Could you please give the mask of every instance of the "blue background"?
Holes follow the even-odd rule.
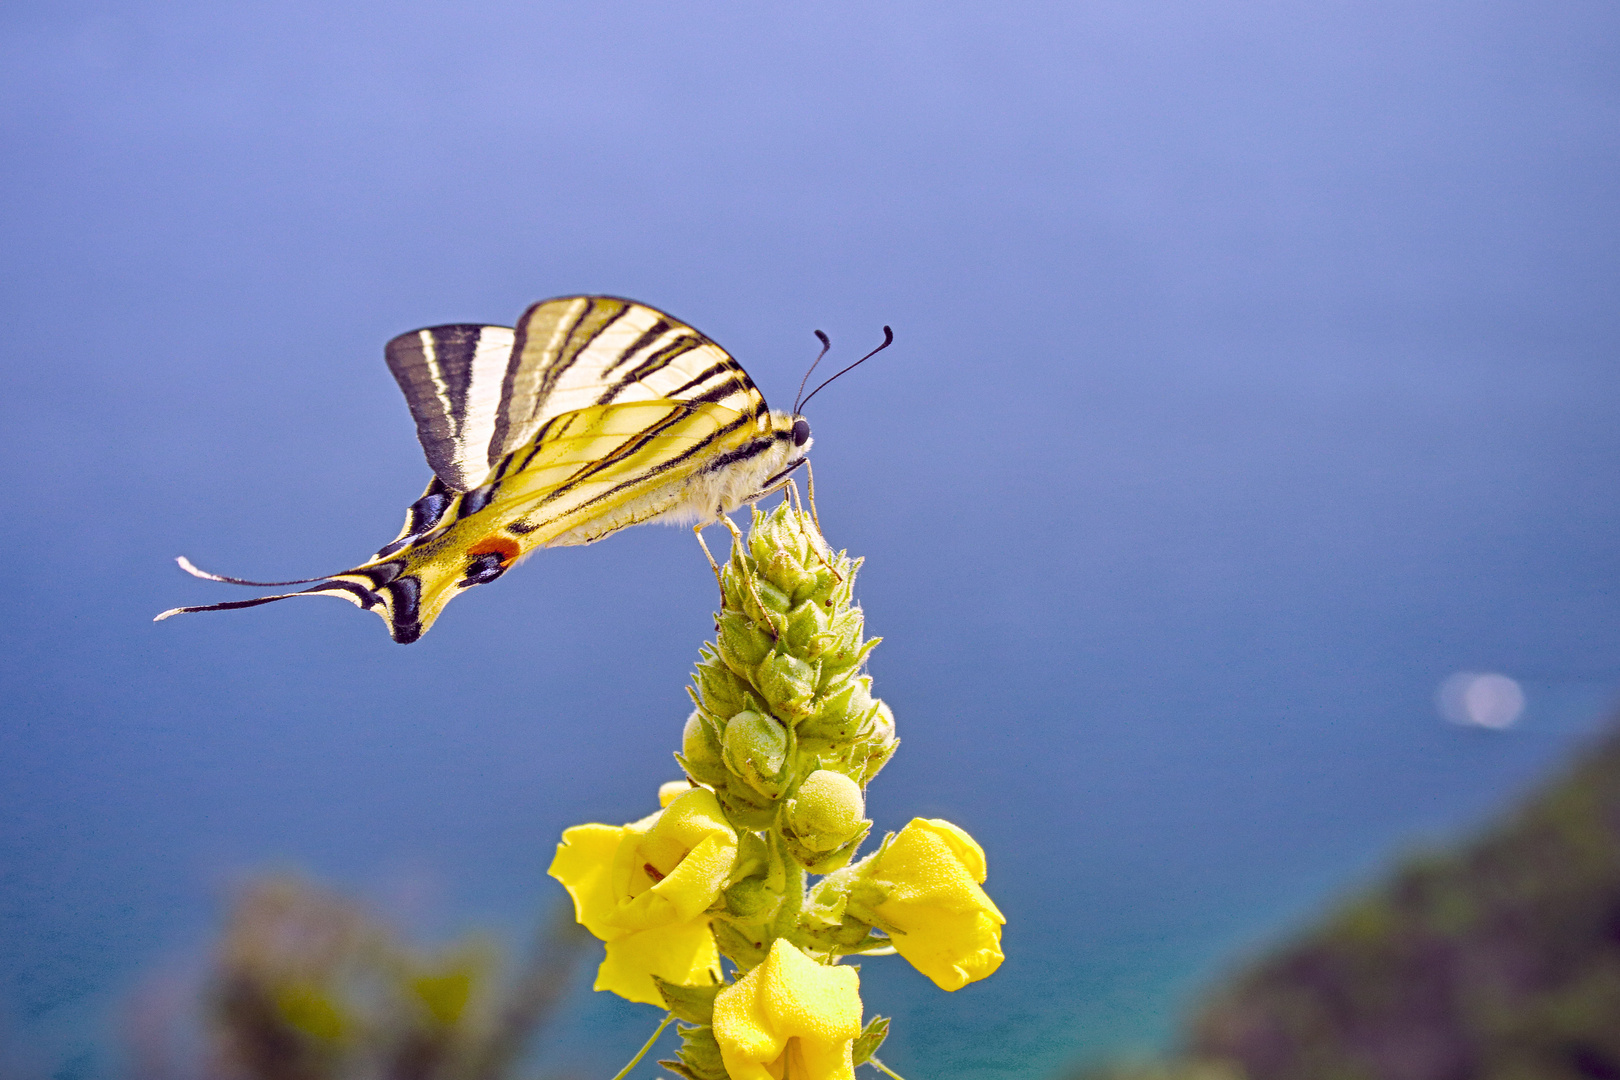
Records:
[[[393,333],[436,322],[509,321],[540,296],[604,290],[663,306],[731,349],[778,407],[788,404],[822,327],[848,360],[896,328],[895,348],[821,395],[812,407],[822,520],[832,541],[868,558],[858,592],[881,646],[871,668],[905,743],[869,800],[880,829],[922,814],[957,820],[989,850],[991,891],[1008,915],[1006,966],[992,979],[947,997],[895,959],[864,965],[867,1008],[898,1017],[886,1061],[913,1078],[1031,1075],[1164,1039],[1192,988],[1412,843],[1485,819],[1596,729],[1620,682],[1620,425],[1616,424],[1620,11],[1597,1],[859,4],[13,2],[0,9],[0,326],[7,549],[0,654],[0,1064],[17,1076],[112,1076],[114,1034],[136,989],[180,985],[199,962],[231,884],[262,868],[297,866],[358,891],[424,936],[483,926],[515,936],[561,893],[542,873],[560,828],[646,813],[688,710],[682,684],[709,627],[714,583],[685,530],[643,529],[549,554],[455,604],[419,645],[394,646],[374,617],[329,600],[150,624],[159,609],[240,597],[175,570],[177,553],[226,574],[298,578],[350,565],[390,538],[427,474],[380,348]],[[654,1023],[653,1011],[580,994],[546,1060],[580,1075],[610,1075]],[[1434,715],[1433,687],[1457,668],[1499,669],[1526,682],[1526,718],[1502,735],[1445,727]]]

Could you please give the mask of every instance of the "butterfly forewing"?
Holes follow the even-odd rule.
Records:
[[[518,323],[498,434],[504,452],[527,442],[549,419],[594,405],[663,399],[715,403],[742,413],[764,409],[764,401],[738,363],[714,342],[684,323],[645,305],[610,297],[588,296],[542,301],[530,307]]]
[[[523,537],[523,546],[577,544],[667,511],[681,497],[677,481],[704,467],[713,457],[747,436],[745,418],[732,410],[712,405],[693,407],[667,399],[593,407],[565,414],[542,432],[516,472],[501,481],[500,500],[515,508],[504,525],[508,533]],[[580,528],[602,518],[600,531]]]

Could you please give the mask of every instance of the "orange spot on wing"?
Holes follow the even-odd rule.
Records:
[[[467,553],[472,556],[479,556],[491,553],[499,554],[503,563],[509,563],[517,558],[521,553],[521,548],[516,542],[499,536],[492,536],[480,541],[469,548]]]

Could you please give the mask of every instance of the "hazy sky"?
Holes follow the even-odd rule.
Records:
[[[637,529],[590,548],[547,553],[453,605],[420,644],[395,646],[375,617],[325,599],[151,625],[159,609],[241,597],[178,573],[173,556],[246,577],[300,577],[352,565],[391,537],[428,474],[380,350],[394,333],[448,320],[508,323],[535,298],[600,290],[667,308],[732,350],[778,408],[789,402],[822,328],[849,360],[895,329],[896,346],[813,403],[820,513],[832,543],[860,554],[877,692],[894,706],[904,747],[870,794],[879,829],[946,815],[980,837],[1009,927],[1004,971],[950,998],[907,971],[866,965],[868,1009],[899,1017],[888,1062],[908,1076],[1007,1076],[1162,1037],[1184,992],[1276,918],[1296,918],[1420,833],[1478,819],[1567,752],[1620,688],[1620,302],[1620,11],[1605,3],[1260,2],[1140,4],[10,3],[0,7],[0,311],[5,322],[0,429],[12,506],[0,689],[0,1062],[21,1075],[111,1076],[103,1031],[131,987],[198,954],[228,884],[253,870],[295,864],[375,898],[425,933],[520,925],[559,893],[542,873],[562,827],[647,813],[687,711],[682,683],[710,626],[714,582],[685,530]],[[1474,667],[1520,678],[1530,701],[1522,724],[1501,734],[1443,727],[1431,699],[1442,678]],[[611,1073],[652,1025],[651,1011],[583,1002],[564,1064]]]

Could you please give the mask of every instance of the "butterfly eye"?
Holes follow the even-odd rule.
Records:
[[[810,426],[806,420],[800,418],[795,420],[792,429],[792,435],[795,446],[803,446],[811,438]]]

